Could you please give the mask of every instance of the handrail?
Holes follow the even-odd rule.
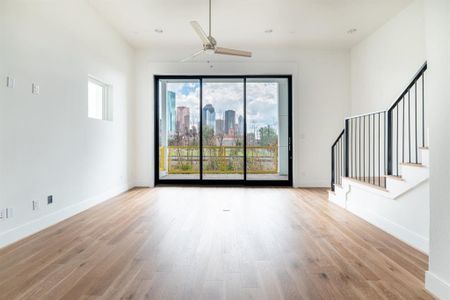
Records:
[[[204,161],[203,172],[206,174],[227,174],[243,172],[241,165],[233,167],[233,162],[242,163],[244,156],[239,150],[243,150],[243,146],[204,146],[204,151],[203,160],[200,159],[198,146],[162,146],[159,150],[164,152],[164,158],[166,161],[159,162],[164,167],[159,171],[164,171],[170,174],[194,174],[199,172],[199,163]],[[276,174],[278,171],[278,145],[270,145],[266,146],[247,146],[248,153],[247,160],[250,167],[246,172],[250,174]],[[208,164],[213,162],[213,166]]]
[[[378,111],[367,113],[357,115],[349,117],[346,117],[345,120],[348,120],[362,117],[372,115],[381,113],[385,113],[387,111],[385,110],[382,110]]]
[[[333,148],[339,141],[340,139],[344,134],[345,132],[345,129],[343,129],[335,141],[332,145]]]
[[[333,144],[331,148],[331,158],[332,162],[331,179],[331,188],[334,192],[334,184],[342,184],[342,178],[345,169],[344,160],[342,157],[344,150],[344,140],[343,138],[345,133],[345,129],[344,129]]]

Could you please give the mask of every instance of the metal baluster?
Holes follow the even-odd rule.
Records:
[[[334,182],[335,184],[335,161],[334,150],[334,146],[332,146],[331,151],[331,163],[332,167],[331,174],[331,190],[334,191],[335,191]]]
[[[375,162],[376,158],[376,154],[375,147],[376,143],[375,136],[375,131],[376,115],[374,114],[372,114],[373,120],[373,183],[375,186],[375,172],[376,166]]]
[[[385,135],[384,139],[385,143],[385,175],[392,175],[394,174],[393,169],[393,117],[392,110],[391,108],[384,114],[385,120],[385,125],[384,129]],[[387,129],[387,138],[386,135],[386,131]],[[387,124],[387,128],[386,129],[386,124]]]
[[[338,149],[339,155],[338,153],[339,161],[339,166],[338,179],[338,183],[341,184],[340,181],[342,169],[341,160],[342,156],[340,155],[342,155],[341,150],[341,136],[339,139],[338,145]]]
[[[404,147],[405,145],[405,99],[403,96],[402,103],[403,108],[402,119],[403,119],[402,124],[402,163],[406,162],[405,161],[404,157],[405,153]]]
[[[425,108],[424,104],[425,90],[424,92],[425,87],[424,86],[425,82],[424,78],[425,74],[422,74],[422,147],[425,147]]]
[[[344,140],[345,135],[342,136],[341,147],[341,160],[342,158],[341,166],[344,167]],[[343,171],[342,170],[341,172],[341,186],[342,184]],[[343,170],[345,168],[341,169]]]
[[[380,187],[380,181],[381,167],[380,165],[381,161],[381,124],[380,113],[378,113],[378,184]]]
[[[398,144],[399,134],[399,108],[397,105],[396,110],[396,175],[399,176],[399,167],[398,156],[399,151],[398,147],[399,143]]]
[[[347,118],[345,121],[345,127],[344,131],[345,139],[345,161],[345,176],[348,177],[349,175],[349,121]]]
[[[349,177],[352,178],[353,178],[353,139],[352,124],[352,120],[348,120],[349,124],[349,130],[348,134],[349,138],[349,142],[348,146],[349,152],[349,159],[348,159],[350,167],[349,165],[349,168],[350,172]]]
[[[353,119],[353,124],[354,138],[353,142],[354,146],[354,177],[352,178],[357,178],[357,166],[356,161],[357,157],[356,150],[356,128],[355,119]]]
[[[415,163],[418,163],[418,144],[417,140],[418,136],[417,131],[417,117],[418,119],[417,110],[417,81],[414,86],[415,86]]]
[[[371,129],[371,117],[369,114],[368,119],[368,181],[370,184],[370,177],[371,171],[370,173],[371,161]]]
[[[410,89],[408,92],[408,142],[409,146],[408,153],[409,153],[408,160],[410,164],[411,162],[411,130],[410,109]]]
[[[359,173],[358,179],[361,180],[361,119],[359,116],[358,121],[358,175]]]
[[[383,121],[384,119],[383,125],[384,131],[383,140],[384,158],[384,175],[387,175],[387,154],[386,137],[386,116],[387,116],[386,112],[383,112]]]
[[[363,116],[363,177],[364,183],[366,180],[366,116]]]

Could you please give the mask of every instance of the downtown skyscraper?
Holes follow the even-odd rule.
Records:
[[[225,134],[230,134],[230,130],[234,131],[235,130],[236,118],[236,112],[233,110],[226,110],[225,113]]]
[[[202,112],[202,116],[204,127],[208,127],[214,130],[215,130],[215,128],[216,116],[214,107],[210,104],[207,104],[203,107]]]
[[[168,132],[175,132],[176,130],[176,121],[177,123],[176,116],[176,93],[172,91],[168,91],[167,94],[167,121],[168,129],[167,127]]]

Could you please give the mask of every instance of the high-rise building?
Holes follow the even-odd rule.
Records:
[[[224,134],[224,120],[222,119],[216,119],[216,126],[215,130],[216,134]]]
[[[178,108],[177,106],[176,121],[176,128],[179,133],[184,134],[189,132],[190,122],[190,112],[188,107],[183,106],[179,106]]]
[[[235,118],[236,114],[234,110],[228,110],[226,111],[225,112],[225,133],[228,134],[229,134],[230,129],[234,129],[236,121]]]
[[[243,115],[239,115],[238,120],[238,133],[239,135],[243,135],[244,131],[244,120],[242,116]]]
[[[167,95],[167,120],[168,124],[167,128],[168,132],[172,132],[171,133],[176,131],[176,121],[177,123],[176,116],[176,93],[168,90]]]
[[[215,128],[215,111],[214,107],[210,104],[207,104],[203,107],[202,112],[202,117],[204,126],[211,128],[214,130]]]

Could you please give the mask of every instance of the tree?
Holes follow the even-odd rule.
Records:
[[[276,145],[278,141],[278,137],[274,129],[270,127],[270,125],[265,126],[267,127],[263,127],[258,130],[259,131],[260,141],[260,146],[267,146]]]
[[[214,129],[208,126],[203,126],[203,133],[202,131],[203,139],[203,143],[208,146],[215,146],[215,140],[214,133]]]
[[[219,133],[215,135],[217,136],[216,137],[218,145],[222,147],[223,146],[223,142],[225,135],[223,133]]]

